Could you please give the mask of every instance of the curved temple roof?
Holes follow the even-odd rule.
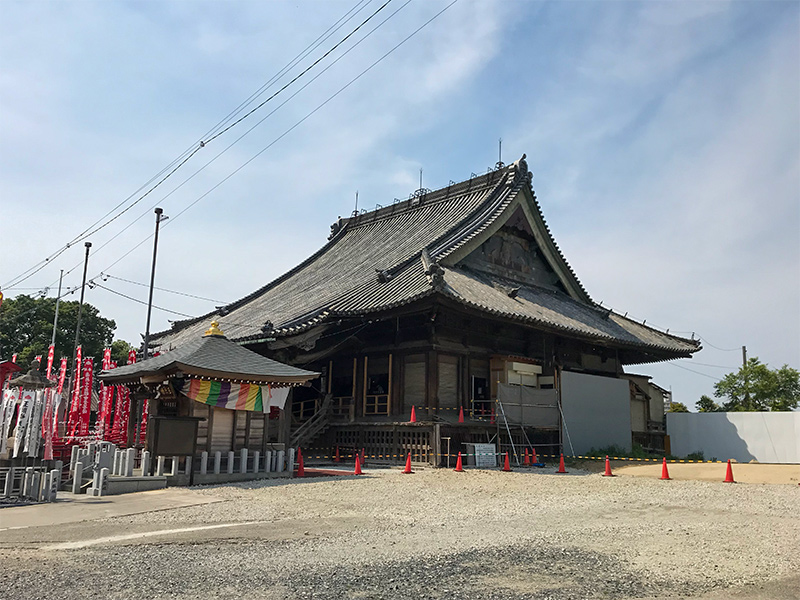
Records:
[[[216,323],[212,323],[212,327],[202,337],[198,336],[173,350],[143,361],[101,372],[99,378],[108,383],[123,383],[138,382],[141,378],[156,375],[166,376],[179,372],[189,375],[264,383],[285,384],[303,383],[317,377],[318,373],[297,368],[269,359],[247,349],[227,339],[216,327]]]
[[[417,194],[406,201],[337,221],[327,244],[294,269],[246,297],[201,318],[173,323],[173,329],[152,336],[155,344],[170,348],[198,335],[210,316],[218,320],[233,340],[241,342],[292,335],[334,318],[378,313],[436,294],[489,314],[578,337],[642,350],[655,349],[672,356],[688,356],[700,348],[699,342],[663,333],[597,306],[580,283],[553,239],[531,187],[531,177],[524,156],[518,162],[439,190]],[[513,296],[503,291],[503,280],[474,271],[460,262],[515,216],[524,215],[539,252],[557,279],[558,290],[531,285],[522,285]]]

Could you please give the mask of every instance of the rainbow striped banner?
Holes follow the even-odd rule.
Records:
[[[205,381],[197,379],[193,379],[183,384],[182,393],[191,399],[208,405],[233,410],[263,411],[263,393],[269,394],[268,390],[262,391],[262,386],[251,384],[236,384],[213,381]]]

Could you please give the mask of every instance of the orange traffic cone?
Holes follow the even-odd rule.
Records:
[[[564,474],[568,472],[565,469],[565,468],[563,453],[560,456],[559,467],[556,473],[560,474]]]
[[[462,456],[460,451],[458,454],[457,462],[456,466],[454,470],[456,472],[464,472],[462,462]]]
[[[603,476],[608,477],[613,477],[616,475],[613,475],[611,470],[610,463],[608,456],[606,454],[605,465],[605,471],[603,475]]]
[[[535,448],[532,448],[532,451],[531,464],[535,464],[539,462],[536,452]]]
[[[298,467],[296,477],[304,477],[305,475],[304,466],[304,462],[301,450],[298,446],[297,455],[298,453]]]
[[[526,466],[530,466],[531,462],[530,461],[530,456],[527,447],[525,449],[524,456],[524,460],[523,465]]]
[[[664,456],[662,464],[662,473],[661,480],[670,480],[671,478],[669,475],[666,458]]]
[[[405,474],[412,474],[414,473],[411,468],[411,453],[409,452],[407,456],[407,458],[404,471],[402,472]]]
[[[502,469],[502,471],[506,472],[510,472],[512,470],[510,466],[509,455],[506,451],[504,461],[504,465]]]
[[[417,422],[415,411],[415,408],[412,404],[412,408],[409,422],[413,423]]]
[[[355,463],[354,475],[363,475],[362,471],[360,461],[358,456],[356,456]]]
[[[340,447],[336,446],[335,451],[334,462],[339,463],[341,459],[340,456],[339,448]]]
[[[464,411],[462,406],[459,411],[459,415],[458,420],[459,423],[464,423]]]
[[[731,462],[729,458],[727,462],[727,467],[726,474],[724,482],[727,483],[736,483],[733,476],[731,464]]]

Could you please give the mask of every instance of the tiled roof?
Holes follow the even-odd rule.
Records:
[[[174,349],[147,360],[101,372],[100,379],[111,383],[134,381],[141,377],[156,374],[168,374],[175,371],[181,371],[188,374],[194,374],[231,379],[280,383],[291,383],[304,382],[315,378],[320,374],[287,365],[262,356],[239,345],[220,335],[198,335],[193,339],[182,343]]]
[[[330,240],[323,248],[286,274],[248,296],[202,318],[175,323],[172,330],[154,335],[153,342],[168,349],[196,336],[214,317],[232,340],[243,342],[295,334],[337,317],[383,312],[431,294],[442,294],[481,311],[590,338],[681,353],[696,351],[698,343],[661,333],[595,307],[556,245],[530,186],[530,174],[524,159],[481,176],[341,221],[333,226]],[[558,274],[567,293],[524,288],[515,299],[494,288],[491,280],[458,267],[459,253],[468,252],[508,219],[513,208],[524,197],[531,212],[538,244]]]

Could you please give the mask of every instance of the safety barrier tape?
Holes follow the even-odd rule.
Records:
[[[664,458],[639,458],[608,456],[609,460],[640,462],[654,462],[661,463]],[[373,454],[365,453],[364,458],[369,459],[386,459],[393,458],[406,459],[408,453],[398,454]],[[724,463],[727,461],[717,460],[668,459],[667,464],[684,463]],[[495,452],[469,453],[461,452],[461,458],[481,456],[490,456],[501,457],[505,456],[506,452]],[[564,460],[605,460],[606,456],[564,455]],[[335,460],[335,454],[310,455],[303,452],[304,459]],[[340,452],[340,460],[349,459],[353,460],[357,454],[360,458],[362,453]],[[537,458],[546,458],[559,459],[561,455],[557,454],[537,454]],[[429,456],[433,453],[414,451],[410,451],[412,457]],[[457,458],[458,453],[443,453],[437,455],[443,458]],[[307,450],[317,450],[320,448],[310,448]],[[509,457],[513,455],[509,451]],[[524,453],[519,453],[520,457]]]

